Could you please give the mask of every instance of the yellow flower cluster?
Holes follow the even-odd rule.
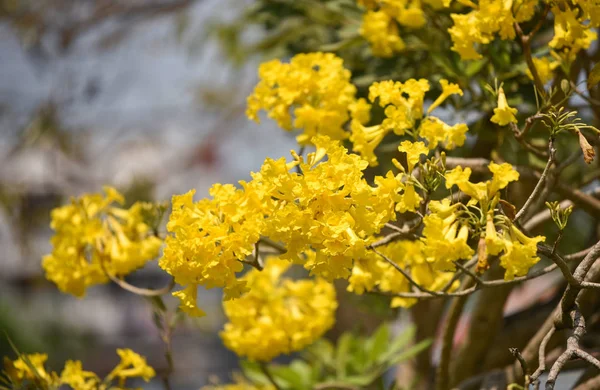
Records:
[[[262,197],[252,187],[242,183],[248,190],[237,189],[232,185],[215,184],[210,191],[211,199],[203,199],[197,202],[193,201],[194,190],[182,195],[174,196],[172,202],[172,212],[166,228],[171,234],[166,237],[163,256],[159,261],[159,266],[173,276],[178,284],[187,286],[184,290],[174,293],[182,302],[182,309],[190,315],[199,316],[204,314],[196,306],[196,293],[198,284],[208,288],[224,287],[225,299],[237,298],[245,289],[244,283],[237,280],[235,274],[243,269],[242,260],[252,253],[255,244],[258,240],[264,223]]]
[[[144,266],[146,262],[158,256],[162,241],[153,234],[150,228],[144,221],[144,210],[152,206],[146,203],[136,203],[127,210],[114,204],[124,204],[124,197],[112,187],[105,187],[105,194],[87,194],[72,200],[70,204],[54,209],[51,214],[51,226],[55,233],[51,240],[53,250],[51,254],[44,256],[42,263],[47,278],[55,283],[61,291],[80,297],[84,296],[87,287],[97,284],[106,283],[108,279],[106,272],[112,275],[122,276]]]
[[[81,361],[67,361],[60,376],[55,372],[46,370],[45,365],[48,355],[39,353],[23,355],[13,361],[4,357],[4,370],[8,379],[15,388],[22,388],[28,384],[40,389],[58,388],[62,386],[68,386],[74,390],[95,390],[124,389],[126,380],[132,378],[141,378],[147,382],[155,376],[155,370],[147,364],[145,358],[129,349],[117,349],[117,353],[121,359],[118,365],[102,380],[93,372],[83,370]],[[119,387],[110,384],[116,380]]]
[[[593,0],[561,0],[552,3],[551,11],[554,15],[554,36],[548,45],[555,50],[567,61],[573,61],[578,52],[584,49],[588,49],[593,41],[597,40],[597,32],[593,30],[600,27],[600,8],[597,1]]]
[[[187,287],[174,294],[182,300],[182,309],[192,315],[198,316],[204,314],[196,307],[196,286],[202,285],[208,288],[224,287],[226,300],[237,297],[248,290],[245,281],[236,279],[236,274],[243,269],[242,261],[251,254],[261,235],[283,243],[288,251],[282,256],[289,260],[301,262],[313,273],[331,280],[349,275],[353,259],[364,255],[368,238],[377,233],[386,223],[395,218],[394,208],[397,203],[412,211],[420,200],[398,176],[375,177],[375,186],[369,185],[362,175],[367,163],[358,156],[347,152],[340,143],[323,136],[313,138],[317,151],[309,154],[306,159],[293,153],[295,161],[287,163],[284,158],[277,160],[267,159],[259,172],[253,173],[251,182],[240,182],[242,189],[236,189],[230,185],[215,185],[211,191],[212,199],[204,199],[194,203],[192,199],[193,191],[173,198],[173,209],[167,228],[171,235],[165,239],[166,246],[159,265],[175,278],[176,282]],[[316,251],[308,259],[306,251]],[[297,173],[294,168],[300,168],[301,174]]]
[[[535,13],[535,9],[540,0],[481,0],[476,4],[469,0],[462,0],[461,3],[470,7],[471,11],[465,14],[451,14],[454,24],[448,31],[454,44],[452,50],[456,51],[465,61],[482,58],[476,47],[488,44],[498,35],[502,40],[513,40],[516,34],[513,24],[531,21]],[[551,4],[551,12],[554,16],[554,36],[548,44],[559,55],[565,60],[572,61],[580,50],[589,48],[591,42],[597,39],[597,34],[593,29],[600,26],[599,8],[597,2],[593,0],[560,0]],[[539,61],[534,65],[545,76],[540,78],[544,82],[549,80],[548,68],[544,62]],[[445,4],[449,6],[451,1],[445,0]]]
[[[274,60],[261,64],[259,68],[260,81],[255,88],[253,93],[248,97],[247,116],[254,121],[259,121],[258,114],[261,109],[267,111],[269,117],[277,121],[278,125],[285,130],[302,129],[303,133],[296,140],[301,144],[309,144],[315,135],[321,134],[337,140],[348,138],[343,126],[350,118],[351,113],[357,120],[368,121],[368,111],[364,110],[364,99],[355,100],[356,88],[350,81],[351,73],[343,67],[343,60],[330,53],[318,53],[299,54],[293,57],[289,63]]]
[[[517,228],[513,223],[507,228],[503,228],[504,232],[502,236],[498,235],[496,228],[494,224],[493,216],[490,212],[487,217],[487,222],[485,235],[486,255],[498,255],[503,252],[500,261],[501,266],[506,270],[504,278],[511,281],[516,276],[521,276],[526,275],[530,268],[537,263],[540,259],[537,255],[537,244],[544,241],[546,237],[538,236],[532,238],[528,237]]]
[[[459,189],[471,198],[470,205],[478,203],[486,222],[484,237],[485,244],[479,252],[480,262],[486,263],[487,255],[499,255],[503,252],[500,258],[500,264],[506,270],[505,279],[510,280],[517,276],[525,275],[540,259],[537,255],[537,244],[544,241],[546,237],[540,236],[529,238],[524,234],[509,220],[502,216],[500,225],[503,231],[502,237],[498,235],[494,215],[494,210],[499,198],[498,192],[504,188],[511,182],[518,180],[519,174],[508,163],[498,164],[491,162],[489,168],[493,175],[492,179],[485,182],[473,183],[469,181],[471,173],[470,168],[457,167],[445,175],[447,188],[457,185]]]
[[[457,209],[461,204],[457,203],[451,205],[449,200],[440,201],[431,201],[429,205],[432,213],[424,217],[423,222],[424,225],[422,241],[424,245],[424,254],[427,260],[436,270],[451,271],[455,271],[455,266],[452,262],[463,259],[467,259],[473,256],[474,252],[468,244],[469,232],[468,226],[464,221],[460,219]]]
[[[405,44],[400,36],[399,27],[400,26],[412,29],[417,29],[423,27],[427,23],[423,8],[423,4],[427,4],[435,9],[442,9],[442,2],[437,0],[359,0],[358,3],[366,8],[367,12],[363,16],[362,22],[359,33],[370,43],[373,55],[380,57],[391,57],[396,53],[404,50]]]
[[[292,265],[287,261],[272,257],[267,259],[263,271],[253,270],[244,276],[250,290],[238,299],[224,302],[225,313],[228,319],[221,336],[226,346],[240,356],[246,356],[252,360],[268,361],[281,354],[288,354],[302,349],[319,338],[334,324],[335,312],[337,305],[334,286],[322,279],[311,280],[307,279],[295,281],[281,276]]]
[[[466,139],[467,125],[462,123],[451,126],[445,123],[441,119],[428,115],[450,96],[455,94],[462,95],[462,91],[457,84],[449,83],[446,79],[439,80],[443,91],[430,106],[425,115],[423,106],[426,92],[430,89],[429,81],[422,79],[418,80],[410,79],[403,83],[390,81],[376,82],[369,87],[369,99],[373,104],[377,99],[379,104],[384,110],[385,118],[380,125],[366,126],[361,122],[353,120],[351,124],[352,133],[350,139],[353,144],[353,150],[358,153],[373,166],[378,164],[375,150],[388,133],[392,132],[401,136],[407,134],[412,135],[416,140],[420,137],[427,141],[428,149],[434,149],[441,143],[447,150],[463,145]]]
[[[401,240],[389,244],[377,250],[403,269],[420,285],[429,290],[435,291],[440,290],[448,284],[452,278],[453,273],[440,271],[434,269],[426,256],[426,250],[425,243],[420,240],[411,241],[407,240]],[[349,282],[348,290],[360,295],[366,291],[378,291],[388,293],[402,293],[411,291],[411,286],[408,280],[390,264],[373,251],[369,251],[366,257],[355,260]],[[416,303],[416,299],[395,297],[391,301],[391,307],[410,307]],[[449,291],[456,289],[460,283],[456,282],[451,285]]]
[[[474,9],[466,14],[451,14],[454,24],[448,31],[453,42],[452,50],[456,51],[465,60],[472,60],[481,58],[481,54],[477,52],[476,45],[485,45],[491,42],[497,33],[502,40],[513,40],[516,35],[513,23],[529,21],[534,15],[538,0],[523,0],[519,1],[507,0],[480,0],[477,5],[469,1],[462,1]],[[447,1],[448,6],[451,1]]]
[[[285,244],[288,252],[282,257],[296,261],[302,261],[304,251],[317,251],[304,266],[312,272],[329,280],[348,276],[353,259],[364,255],[368,238],[377,233],[389,221],[395,219],[394,206],[405,196],[398,193],[405,187],[398,177],[390,173],[385,177],[375,177],[375,186],[369,185],[362,175],[367,165],[358,155],[350,154],[337,142],[332,142],[324,138],[315,139],[317,151],[308,155],[306,161],[297,155],[294,164],[298,164],[302,174],[290,172],[283,159],[275,161],[268,159],[260,173],[253,175],[255,181],[260,183],[273,203],[272,212],[268,217],[264,235]],[[321,161],[326,155],[328,160]]]

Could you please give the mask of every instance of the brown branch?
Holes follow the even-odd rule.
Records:
[[[440,360],[436,375],[436,390],[445,390],[450,388],[450,366],[451,356],[456,328],[464,307],[469,297],[460,297],[452,301],[445,324],[442,339],[442,347]],[[467,279],[461,287],[461,291],[465,291],[472,287],[476,287],[473,279]]]
[[[517,34],[520,38],[524,56],[528,67],[533,77],[535,86],[539,94],[544,98],[546,94],[543,83],[535,66],[532,55],[530,42],[531,40],[531,34],[525,35],[522,30],[519,24],[515,22],[514,27]]]
[[[535,372],[531,375],[530,379],[532,383],[536,383],[540,376],[546,369],[546,349],[549,342],[556,330],[556,329],[553,325],[550,330],[546,334],[543,338],[539,346],[538,357],[538,367]]]

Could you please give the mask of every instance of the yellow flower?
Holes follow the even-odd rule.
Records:
[[[499,124],[500,126],[504,126],[510,123],[517,123],[517,120],[515,116],[518,112],[516,108],[509,107],[506,98],[503,88],[500,88],[498,95],[498,107],[494,109],[494,114],[491,119],[491,122]]]
[[[486,221],[485,242],[486,246],[487,254],[495,256],[499,254],[505,247],[503,239],[498,234],[495,227],[494,222],[493,215],[493,211],[487,212]]]
[[[488,167],[493,174],[492,179],[485,182],[473,183],[469,181],[472,170],[468,167],[464,169],[460,166],[446,172],[445,176],[446,182],[446,188],[449,189],[454,185],[458,186],[460,190],[478,202],[489,202],[498,192],[506,187],[511,182],[519,180],[519,173],[515,171],[511,164],[506,163],[498,164],[491,162]]]
[[[34,384],[36,388],[46,389],[60,386],[60,379],[56,373],[46,371],[45,364],[48,358],[47,354],[34,353],[32,354],[26,354],[19,356],[16,360],[12,361],[8,358],[4,356],[4,371],[12,382],[20,387],[29,384]]]
[[[493,176],[491,182],[488,182],[488,197],[492,197],[494,195],[499,191],[507,187],[510,182],[518,181],[520,176],[518,172],[515,170],[511,164],[507,163],[498,164],[494,162],[490,162],[488,169],[492,172]]]
[[[207,314],[202,310],[197,307],[197,290],[198,286],[194,284],[191,284],[182,290],[172,293],[172,295],[180,299],[181,302],[180,307],[182,311],[189,315],[193,317],[201,317]]]
[[[157,257],[163,241],[156,237],[144,220],[144,212],[153,205],[137,202],[127,210],[113,204],[124,202],[123,196],[112,187],[105,187],[105,197],[101,194],[86,194],[76,199],[72,199],[71,204],[54,209],[51,213],[51,227],[55,230],[55,234],[51,239],[53,250],[51,254],[44,256],[42,263],[47,278],[55,283],[61,291],[80,297],[84,296],[86,289],[92,285],[106,283],[108,278],[102,267],[111,275],[124,276],[142,267],[149,261]]]
[[[380,125],[369,126],[369,127],[364,126],[357,121],[352,121],[351,126],[351,133],[350,140],[353,144],[353,151],[359,153],[363,159],[364,159],[368,162],[370,166],[377,166],[378,164],[377,157],[375,153],[375,150],[391,129],[385,129]]]
[[[419,130],[419,135],[427,141],[429,150],[433,150],[441,143],[446,149],[450,150],[463,145],[466,139],[466,133],[468,130],[467,124],[457,124],[453,126],[449,126],[438,118],[432,116],[428,116],[420,123]]]
[[[545,84],[552,80],[553,76],[553,71],[561,64],[557,61],[552,61],[552,63],[548,57],[544,57],[540,58],[533,58],[533,62],[540,79],[544,85]],[[530,70],[528,68],[526,71],[527,76],[533,81],[533,76]]]
[[[373,54],[379,57],[391,57],[396,53],[404,50],[405,46],[403,41],[399,34],[398,25],[413,29],[417,29],[423,27],[426,23],[425,14],[420,0],[358,0],[359,4],[367,8],[367,12],[363,15],[363,19],[359,32],[370,43]],[[439,0],[427,0],[426,2],[436,9],[442,8]]]
[[[437,107],[441,104],[450,96],[454,94],[458,94],[459,96],[463,96],[463,92],[457,84],[449,83],[447,80],[443,79],[439,81],[442,87],[442,92],[439,96],[430,106],[427,111],[428,115],[430,113]]]
[[[281,354],[288,354],[302,349],[322,336],[334,324],[334,316],[337,305],[334,286],[321,279],[311,280],[294,280],[281,277],[291,264],[287,261],[272,257],[267,259],[264,271],[252,270],[242,278],[248,283],[249,291],[237,299],[224,302],[224,308],[228,321],[220,335],[225,345],[240,356],[245,356],[253,360],[268,361]]]
[[[405,44],[399,35],[399,31],[396,23],[387,13],[380,11],[369,11],[364,14],[361,26],[359,32],[371,45],[371,49],[374,56],[381,57],[390,57],[396,53],[404,50]]]
[[[129,349],[116,349],[122,361],[115,367],[107,377],[102,380],[93,372],[83,370],[81,362],[70,360],[66,362],[60,376],[55,372],[47,372],[44,366],[48,355],[38,353],[22,355],[17,359],[12,361],[5,356],[4,361],[4,371],[12,383],[20,388],[51,389],[62,388],[66,385],[75,390],[97,390],[124,389],[125,383],[128,378],[140,377],[147,382],[155,376],[155,372],[146,362],[145,358]],[[116,378],[119,386],[110,385]]]
[[[429,152],[429,150],[423,142],[419,142],[403,141],[398,148],[399,152],[404,152],[407,154],[407,158],[408,172],[412,172],[413,168],[419,162],[421,154],[427,156]]]
[[[148,365],[145,358],[130,349],[117,349],[117,354],[120,356],[121,360],[117,366],[111,371],[107,377],[108,380],[118,379],[121,385],[126,379],[130,378],[141,377],[146,383],[155,376],[155,372],[153,368]]]
[[[487,187],[487,183],[482,182],[480,183],[471,183],[469,180],[471,173],[471,169],[467,167],[464,169],[460,166],[459,166],[445,173],[446,184],[446,188],[450,189],[453,185],[457,185],[461,191],[478,201],[486,199],[488,194]]]
[[[360,119],[364,119],[364,102],[356,107],[357,102],[355,98],[356,88],[350,81],[351,74],[343,65],[343,60],[330,53],[317,52],[295,55],[288,64],[275,60],[264,63],[258,68],[260,81],[247,101],[247,116],[252,120],[259,122],[258,113],[262,109],[285,130],[302,129],[303,133],[296,138],[300,144],[310,144],[315,135],[322,134],[338,140],[348,138],[342,126],[350,119],[349,110],[361,109]]]
[[[396,205],[396,211],[403,213],[408,211],[413,212],[420,206],[422,199],[418,193],[416,192],[413,184],[409,183],[403,187],[403,192],[398,201]]]
[[[455,271],[454,261],[471,258],[475,252],[467,244],[469,231],[468,226],[457,220],[457,215],[453,213],[449,216],[445,218],[435,213],[433,213],[424,217],[423,222],[424,225],[422,242],[425,246],[424,252],[427,260],[436,270],[445,271]]]
[[[75,390],[99,390],[102,388],[100,384],[101,381],[95,373],[88,371],[84,371],[82,368],[82,363],[78,361],[67,360],[60,377],[61,382],[69,386]]]
[[[509,238],[505,238],[505,252],[500,258],[500,264],[506,271],[504,276],[505,280],[512,280],[516,276],[521,276],[526,275],[530,268],[537,263],[540,259],[537,255],[537,244],[544,241],[546,237],[540,236],[530,238],[526,236],[513,225],[511,224]]]

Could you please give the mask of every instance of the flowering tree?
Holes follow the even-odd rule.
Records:
[[[207,199],[194,200],[194,190],[173,197],[165,232],[161,224],[166,206],[139,202],[128,208],[120,192],[107,186],[102,194],[87,194],[52,212],[53,251],[41,261],[47,277],[63,292],[82,298],[88,287],[111,281],[134,293],[151,298],[171,363],[170,334],[176,324],[159,297],[170,292],[180,300],[180,312],[192,317],[205,316],[197,296],[198,287],[223,289],[223,307],[228,320],[221,334],[224,344],[245,360],[243,374],[231,385],[216,385],[210,389],[336,389],[384,387],[383,376],[389,368],[425,349],[419,363],[420,387],[437,389],[539,386],[541,374],[546,374],[545,388],[552,389],[561,370],[578,361],[600,370],[600,362],[583,341],[597,306],[600,271],[600,243],[595,230],[578,228],[587,220],[597,223],[600,213],[595,185],[599,177],[595,154],[599,131],[592,125],[600,116],[595,88],[600,72],[593,65],[598,55],[595,30],[600,26],[600,4],[592,0],[487,0],[473,1],[335,0],[261,3],[245,16],[282,15],[275,24],[296,18],[315,23],[297,43],[285,35],[276,37],[293,56],[264,62],[258,69],[259,81],[247,102],[247,116],[258,123],[265,115],[284,130],[296,132],[299,148],[289,158],[265,159],[260,170],[238,185],[214,184]],[[391,340],[387,327],[381,327],[370,339],[344,334],[335,346],[321,338],[334,323],[337,304],[333,281],[343,279],[351,293],[388,296],[390,308],[412,309],[419,344],[407,345],[410,332]],[[560,274],[561,297],[554,310],[492,364],[492,368],[505,367],[500,376],[484,364],[496,347],[493,338],[484,335],[502,328],[502,310],[512,288],[551,273]],[[69,361],[60,375],[44,369],[44,355],[22,355],[6,364],[6,383],[13,386],[30,385],[50,389],[64,384],[76,389],[122,388],[129,377],[151,378],[155,371],[131,350],[118,350],[123,362],[104,380],[82,369],[82,363]],[[160,268],[172,277],[172,283],[157,291],[131,286],[123,277],[157,258]],[[462,347],[454,348],[453,339],[466,304],[475,294],[471,325]],[[429,346],[438,322],[441,327],[441,354],[433,366]],[[306,350],[306,356],[287,365],[269,363],[278,356]],[[599,388],[600,376],[592,370],[580,388]],[[284,275],[291,266],[309,271],[304,279]],[[412,385],[398,380],[387,387],[407,388]],[[319,20],[312,11],[328,16]],[[169,388],[168,371],[163,380]]]

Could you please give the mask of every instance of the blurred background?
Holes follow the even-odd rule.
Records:
[[[119,361],[114,349],[127,347],[147,356],[150,364],[159,370],[165,366],[164,347],[153,322],[148,302],[113,285],[92,287],[83,300],[64,294],[44,278],[40,263],[43,255],[50,252],[49,211],[78,193],[99,191],[105,183],[124,191],[129,202],[146,199],[170,201],[171,195],[197,188],[197,197],[203,197],[214,182],[231,183],[250,178],[249,172],[259,168],[265,156],[285,156],[295,145],[294,136],[278,130],[270,123],[259,126],[244,118],[245,100],[255,83],[259,57],[248,56],[236,61],[225,55],[219,29],[236,18],[252,2],[237,0],[137,0],[109,1],[53,0],[0,0],[0,330],[5,331],[22,352],[48,352],[52,369],[60,370],[65,359],[82,359],[85,369],[105,374]],[[219,291],[211,290],[198,298],[209,315],[195,323],[185,322],[174,335],[175,367],[174,388],[199,388],[214,374],[224,379],[237,362],[234,356],[223,348],[217,334],[223,321]],[[130,280],[137,286],[157,288],[166,284],[166,276],[155,267],[146,267]],[[0,355],[14,356],[3,333],[0,337]],[[261,36],[258,29],[245,35],[249,41]]]

